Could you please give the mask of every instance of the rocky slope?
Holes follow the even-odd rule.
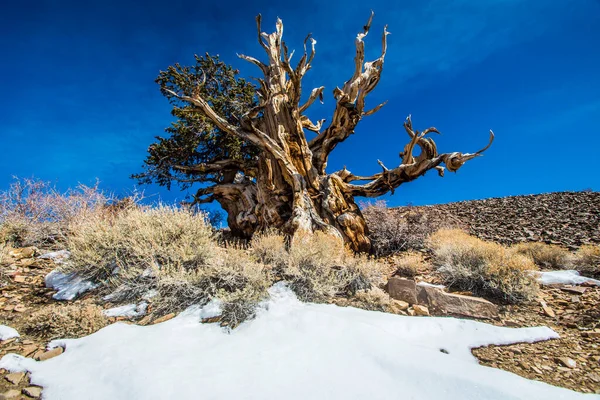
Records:
[[[459,225],[468,228],[470,233],[482,239],[495,241],[504,244],[529,241],[538,241],[565,246],[570,249],[575,249],[584,244],[600,243],[600,192],[557,192],[545,194],[516,196],[459,202],[429,206],[401,207],[393,209],[400,213],[413,210],[425,213],[428,220],[443,225]]]

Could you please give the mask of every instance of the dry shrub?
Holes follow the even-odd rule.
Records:
[[[600,278],[600,245],[582,245],[577,251],[572,261],[573,267],[583,275],[586,276],[596,278]]]
[[[533,299],[537,294],[539,287],[534,277],[529,271],[537,269],[535,265],[530,258],[509,250],[498,244],[491,242],[486,242],[472,236],[461,230],[451,229],[443,229],[433,234],[428,242],[434,254],[434,261],[443,280],[450,287],[470,291],[477,295],[489,298],[501,300],[510,303],[516,303]]]
[[[350,305],[359,308],[371,311],[389,312],[391,307],[391,301],[389,295],[383,290],[374,286],[372,289],[358,291],[351,299]]]
[[[373,251],[376,256],[385,256],[408,250],[420,250],[424,248],[427,237],[436,230],[440,228],[439,224],[429,220],[426,214],[414,208],[408,207],[406,211],[402,212],[398,210],[388,208],[385,201],[380,200],[373,203],[361,204],[362,212],[369,229],[369,236],[372,242],[372,247]]]
[[[45,307],[33,313],[26,319],[23,329],[25,333],[41,338],[49,340],[61,338],[77,338],[91,334],[97,331],[107,325],[107,321],[102,312],[102,308],[95,305],[87,305],[73,304],[71,305],[53,305]]]
[[[301,300],[308,301],[322,302],[329,298],[340,295],[352,295],[361,290],[366,290],[381,282],[384,275],[382,265],[365,256],[355,255],[347,249],[340,238],[320,232],[312,234],[297,233],[293,239],[289,251],[289,259],[284,271],[283,278],[290,282],[290,286]]]
[[[277,273],[280,273],[287,263],[289,254],[288,253],[286,243],[286,238],[281,234],[273,230],[270,230],[258,233],[254,235],[250,243],[250,252],[257,258],[259,262],[272,266]]]
[[[233,246],[225,248],[218,246],[211,227],[203,214],[187,209],[168,206],[140,207],[123,210],[110,219],[100,216],[83,221],[73,228],[73,233],[70,237],[71,263],[66,269],[97,282],[102,282],[114,292],[110,295],[110,301],[137,301],[150,290],[156,290],[157,296],[151,299],[155,316],[181,311],[192,305],[204,305],[214,298],[221,298],[226,305],[229,301],[238,304],[242,298],[248,307],[255,307],[258,302],[267,296],[267,289],[271,283],[270,273],[264,264],[256,261],[247,250]],[[233,326],[253,314],[232,306],[226,309]]]
[[[511,247],[512,251],[529,257],[540,267],[554,269],[564,269],[569,261],[569,254],[568,250],[556,245],[554,245],[538,242],[527,242],[517,244]]]
[[[99,190],[97,186],[89,187],[81,184],[75,189],[62,193],[49,183],[33,179],[20,179],[16,179],[6,191],[0,192],[0,242],[6,242],[17,247],[34,245],[40,247],[56,247],[59,243],[64,243],[70,232],[69,227],[74,221],[85,219],[94,213],[101,212],[104,206],[110,203],[113,199]]]
[[[413,278],[417,275],[422,271],[428,269],[429,265],[425,260],[423,254],[418,252],[414,252],[410,251],[393,258],[394,265],[396,269],[395,274],[401,276],[409,278]]]
[[[110,219],[102,215],[94,215],[85,220],[79,221],[71,227],[72,233],[68,239],[68,247],[71,252],[71,268],[84,277],[96,280],[105,280],[118,271],[120,277],[134,279],[147,270],[154,271],[192,271],[204,266],[214,253],[215,244],[212,238],[212,231],[202,214],[174,207],[160,205],[156,207],[138,207],[125,210]]]

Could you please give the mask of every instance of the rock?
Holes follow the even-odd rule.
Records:
[[[15,385],[18,385],[25,376],[25,373],[23,372],[14,372],[16,373],[11,373],[5,376],[5,379],[9,382]]]
[[[426,286],[418,286],[418,302],[428,306],[429,311],[434,315],[444,315],[449,314],[477,318],[489,319],[498,317],[498,310],[496,305],[484,299],[480,298],[448,293],[438,288]]]
[[[584,294],[587,288],[583,287],[567,286],[561,286],[560,289],[567,292],[574,293],[578,295]]]
[[[23,393],[30,397],[35,398],[39,398],[41,397],[42,389],[41,387],[35,386],[30,386],[23,389]]]
[[[416,314],[416,313],[413,308],[409,308],[407,311],[408,315],[411,316],[415,316]]]
[[[415,304],[414,306],[413,304],[413,309],[416,315],[421,316],[429,316],[430,314],[428,308],[424,306]]]
[[[63,353],[64,349],[63,348],[59,346],[43,353],[37,357],[35,358],[39,361],[44,361],[50,359],[59,355]]]
[[[391,299],[390,304],[391,308],[394,313],[398,313],[400,311],[407,311],[410,305],[407,302],[399,300]]]
[[[600,331],[596,330],[592,331],[585,331],[580,334],[584,337],[595,338],[600,338]]]
[[[399,277],[393,277],[389,279],[387,287],[389,295],[394,299],[406,302],[410,304],[417,304],[417,287],[415,281],[401,278]]]
[[[26,281],[26,277],[22,275],[18,275],[14,276],[13,280],[18,283],[25,283]]]
[[[27,308],[22,304],[18,304],[18,305],[14,307],[13,311],[18,312],[22,312],[26,311]]]
[[[18,397],[21,393],[20,391],[13,389],[12,389],[0,394],[0,399],[13,399]]]
[[[175,318],[175,313],[172,313],[165,315],[159,318],[154,321],[153,320],[153,324],[156,324],[164,322],[173,318],[174,316]]]
[[[550,317],[553,318],[556,316],[552,308],[550,306],[549,307],[545,301],[541,300],[540,303],[545,314]]]
[[[34,257],[38,249],[36,247],[32,246],[28,247],[13,249],[8,252],[9,256],[16,260],[20,260],[26,258],[30,258]]]
[[[576,363],[573,359],[566,357],[559,357],[555,360],[559,363],[565,366],[565,367],[572,368],[570,369],[576,368],[577,364]]]
[[[22,354],[25,357],[27,357],[33,353],[38,350],[38,346],[34,344],[30,344],[32,345],[27,345],[23,346],[21,355]]]

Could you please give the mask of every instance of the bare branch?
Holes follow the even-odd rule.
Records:
[[[299,112],[302,113],[308,109],[314,102],[318,97],[322,105],[323,101],[323,94],[324,86],[322,86],[312,90],[308,100],[299,108]]]
[[[443,177],[445,168],[440,164],[444,164],[449,171],[456,172],[465,162],[479,156],[491,146],[495,135],[490,131],[489,143],[483,148],[475,153],[458,153],[460,152],[438,154],[435,142],[430,138],[424,136],[430,133],[440,133],[437,129],[432,127],[421,132],[413,130],[410,115],[405,121],[404,126],[411,139],[402,154],[402,163],[394,169],[389,169],[379,160],[377,161],[384,171],[370,176],[356,176],[346,169],[335,173],[342,178],[344,182],[349,183],[346,188],[348,193],[355,196],[375,197],[383,195],[389,191],[393,193],[394,189],[402,184],[413,180],[423,175],[429,170],[434,169]],[[416,158],[411,155],[415,145],[421,147],[421,154]],[[363,185],[349,184],[354,181],[371,181]]]

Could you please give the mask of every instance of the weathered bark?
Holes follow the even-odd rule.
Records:
[[[403,125],[411,140],[400,154],[402,164],[390,170],[380,162],[382,172],[367,177],[356,176],[346,169],[328,174],[326,168],[329,155],[338,144],[350,136],[361,119],[378,111],[383,103],[370,110],[365,110],[365,98],[379,83],[387,47],[387,29],[383,30],[381,55],[375,61],[365,62],[364,40],[370,28],[373,14],[362,31],[357,35],[355,64],[353,74],[343,87],[334,89],[336,106],[331,123],[322,131],[324,120],[313,123],[304,113],[316,99],[323,99],[323,87],[313,89],[306,103],[300,104],[302,78],[310,68],[315,54],[315,41],[309,34],[304,42],[304,52],[294,69],[291,65],[291,56],[283,39],[283,23],[278,19],[275,32],[271,34],[261,33],[261,17],[257,16],[258,40],[268,57],[267,63],[245,55],[239,57],[259,66],[264,76],[258,79],[260,104],[248,113],[239,116],[239,126],[232,125],[214,111],[209,103],[197,95],[191,96],[170,92],[175,96],[194,105],[222,130],[254,144],[262,151],[260,158],[251,164],[222,161],[218,164],[206,164],[195,167],[201,173],[220,171],[228,174],[228,178],[211,187],[200,189],[196,197],[198,202],[218,201],[228,213],[228,223],[233,233],[247,237],[257,230],[273,226],[291,234],[301,230],[312,232],[319,230],[341,237],[356,251],[368,251],[370,247],[367,227],[361,213],[354,200],[355,196],[376,197],[394,190],[403,183],[412,181],[433,168],[443,175],[442,163],[451,171],[456,171],[467,161],[479,155],[490,146],[472,154],[452,153],[438,154],[434,141],[425,135],[439,132],[433,127],[421,132],[414,130],[410,116]],[[305,131],[317,133],[311,141],[307,140]],[[414,158],[413,151],[415,146],[421,147],[421,154]]]

